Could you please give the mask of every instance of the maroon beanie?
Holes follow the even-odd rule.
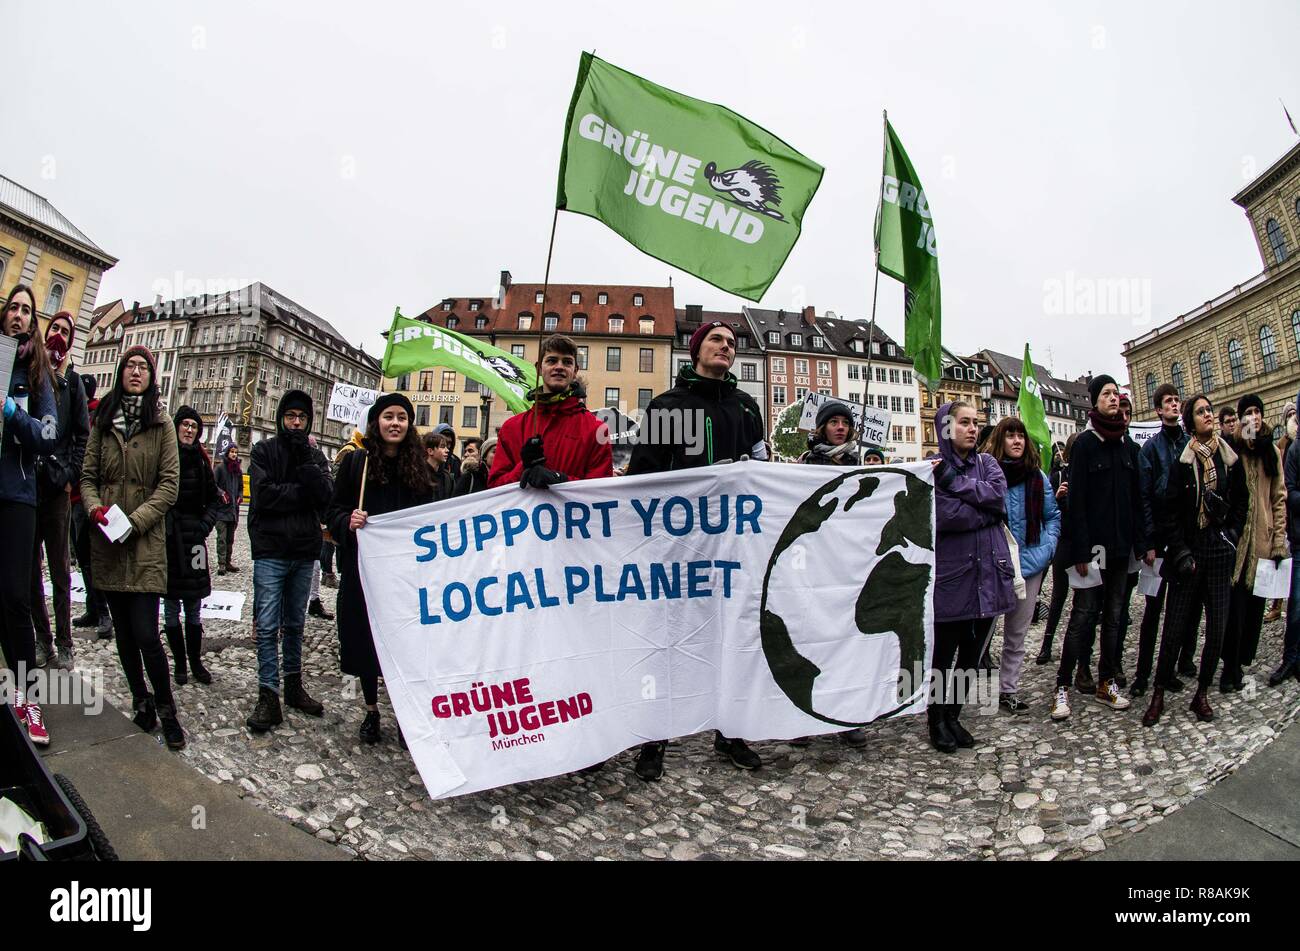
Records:
[[[716,328],[725,328],[732,334],[734,344],[736,337],[734,329],[724,321],[716,320],[701,325],[692,335],[690,339],[689,349],[692,361],[697,360],[701,346],[710,331]]]
[[[150,384],[156,384],[156,360],[149,348],[138,344],[127,349],[123,354],[119,362],[118,375],[119,381],[123,375],[127,361],[133,356],[143,357],[149,365],[150,371]]]

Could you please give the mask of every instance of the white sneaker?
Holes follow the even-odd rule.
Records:
[[[1071,710],[1069,702],[1069,687],[1059,686],[1056,690],[1055,695],[1050,714],[1052,720],[1063,720],[1071,716]]]
[[[1118,686],[1114,680],[1106,680],[1099,685],[1095,698],[1101,704],[1115,710],[1125,710],[1131,705],[1131,701],[1122,695]]]

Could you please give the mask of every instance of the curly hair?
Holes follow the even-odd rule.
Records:
[[[408,488],[418,492],[432,492],[433,482],[423,443],[413,422],[408,419],[408,428],[402,441],[397,447],[398,472],[402,483]],[[379,459],[383,457],[383,441],[379,431],[379,423],[377,419],[368,423],[363,442],[366,453]],[[386,466],[376,465],[367,468],[367,481],[382,484],[387,482]]]

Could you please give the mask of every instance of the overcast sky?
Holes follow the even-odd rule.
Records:
[[[374,354],[395,304],[411,315],[447,296],[491,295],[503,267],[518,281],[542,281],[565,115],[582,49],[683,93],[728,105],[825,166],[826,177],[804,220],[803,236],[761,305],[868,316],[872,289],[871,226],[879,187],[882,107],[889,114],[923,181],[935,219],[943,278],[944,344],[963,355],[983,346],[1018,354],[1025,341],[1058,376],[1123,371],[1123,343],[1261,271],[1261,260],[1244,215],[1230,197],[1295,143],[1278,98],[1300,119],[1300,5],[1293,0],[1234,3],[866,3],[671,2],[637,3],[81,2],[21,0],[4,4],[7,74],[0,171],[46,197],[119,262],[104,278],[98,301],[148,299],[182,280],[261,280],[321,315]],[[743,301],[642,254],[593,219],[561,215],[552,278],[571,283],[675,284],[677,304],[738,310]],[[1133,291],[1122,314],[1082,315],[1090,282],[1123,280]],[[887,332],[902,337],[901,289],[882,277],[878,319]]]

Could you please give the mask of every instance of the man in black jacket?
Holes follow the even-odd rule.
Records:
[[[71,617],[69,542],[70,500],[73,487],[78,483],[89,432],[87,401],[79,374],[73,372],[68,356],[75,334],[74,318],[68,311],[61,311],[51,320],[44,343],[57,379],[57,440],[54,452],[37,458],[37,527],[32,568],[31,591],[32,618],[36,636],[36,664],[44,667],[54,651],[56,667],[71,671],[73,663]],[[42,544],[49,566],[55,614],[55,634],[52,645],[51,625],[46,609],[42,573]]]
[[[694,366],[682,369],[673,388],[651,400],[639,426],[639,441],[633,450],[626,475],[668,471],[736,461],[745,457],[766,461],[767,455],[761,414],[754,398],[739,388],[735,376],[729,372],[736,353],[736,335],[730,326],[721,321],[714,321],[697,328],[689,343]],[[715,750],[741,769],[757,769],[762,761],[742,739],[730,739],[715,730]],[[644,781],[658,780],[663,772],[664,740],[643,744],[635,767],[636,775]]]
[[[250,498],[248,526],[254,569],[254,609],[257,638],[259,702],[246,722],[251,730],[263,732],[282,722],[279,693],[280,681],[279,639],[283,641],[284,700],[287,705],[314,716],[323,715],[323,706],[307,694],[302,685],[302,637],[312,576],[322,545],[321,519],[333,493],[328,465],[321,451],[309,445],[308,437],[313,419],[312,398],[301,390],[286,391],[277,408],[277,436],[254,444],[250,458]]]
[[[1300,522],[1300,440],[1293,440],[1284,458],[1284,476],[1287,490],[1288,538],[1293,556],[1290,595],[1287,606],[1283,652],[1280,664],[1269,676],[1269,686],[1278,687],[1290,676],[1300,680],[1300,556]]]
[[[1089,564],[1100,557],[1100,585],[1076,589],[1058,675],[1051,717],[1059,721],[1070,716],[1068,692],[1075,664],[1099,619],[1101,624],[1099,673],[1094,698],[1113,710],[1125,710],[1131,702],[1121,695],[1116,679],[1120,660],[1118,653],[1125,600],[1128,594],[1129,557],[1147,552],[1142,516],[1136,453],[1126,437],[1127,429],[1119,408],[1120,390],[1112,377],[1104,374],[1093,379],[1088,390],[1093,404],[1088,429],[1078,437],[1071,454],[1068,480],[1068,536],[1070,569],[1080,579],[1099,569]]]

